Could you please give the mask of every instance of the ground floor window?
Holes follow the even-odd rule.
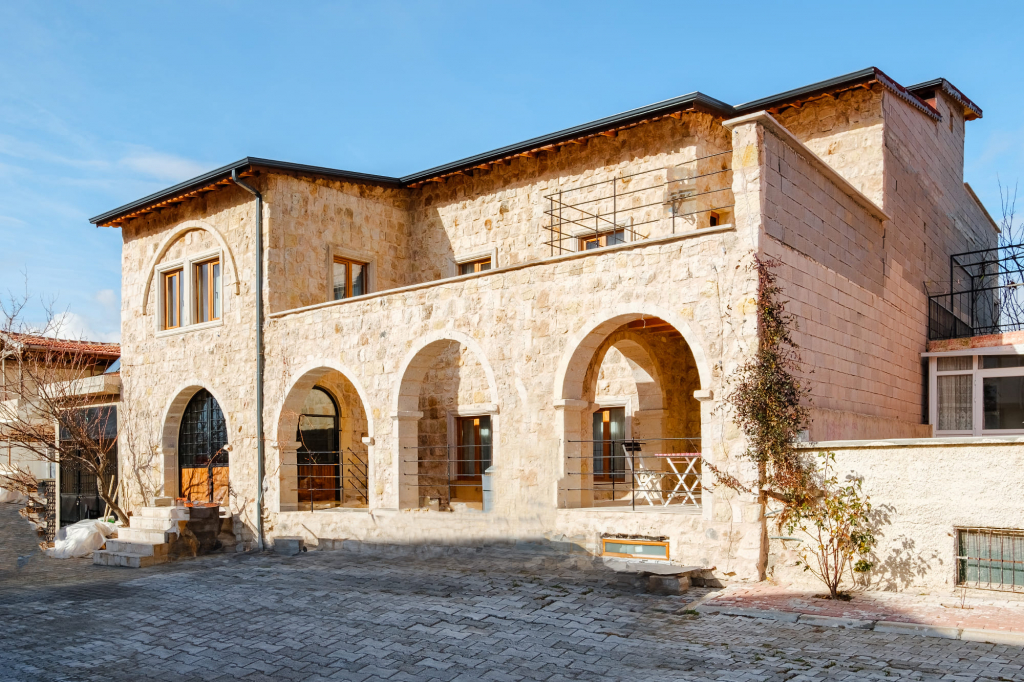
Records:
[[[317,508],[336,506],[341,501],[342,489],[340,483],[341,471],[339,411],[336,403],[329,393],[321,388],[315,387],[309,392],[299,417],[297,439],[300,444],[296,454],[298,474],[298,501],[300,510],[311,510]]]
[[[614,245],[626,243],[625,234],[625,230],[618,229],[579,238],[579,251],[591,250]]]
[[[492,442],[491,420],[490,416],[461,417],[457,421],[458,442],[457,447],[457,478],[467,480],[480,480],[481,475],[491,466],[491,450]]]
[[[625,480],[625,424],[626,416],[624,407],[616,407],[598,410],[593,415],[593,471],[595,480]]]
[[[990,529],[957,529],[957,585],[968,587],[1006,591],[1024,591],[1024,531],[1018,530]]]

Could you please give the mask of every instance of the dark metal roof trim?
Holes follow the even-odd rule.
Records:
[[[976,118],[982,118],[983,114],[982,109],[944,78],[939,78],[909,86],[906,89],[910,92],[916,94],[922,91],[936,89],[940,89],[960,104]]]
[[[317,175],[361,182],[374,183],[396,187],[402,186],[400,180],[396,178],[279,161],[254,157],[246,157],[237,161],[119,207],[89,219],[90,223],[99,225],[150,205],[173,197],[179,194],[205,186],[230,177],[233,171],[257,167]]]
[[[845,87],[868,82],[875,79],[877,70],[873,67],[861,70],[809,85],[767,97],[736,105],[735,110],[740,115],[780,105],[793,100],[817,94],[821,94],[840,87]]]
[[[402,183],[407,184],[432,178],[471,166],[484,163],[552,144],[604,131],[610,128],[637,122],[649,117],[667,114],[676,111],[699,108],[726,116],[732,116],[736,113],[732,106],[698,92],[694,92],[685,95],[642,107],[520,142],[422,171],[401,178]]]

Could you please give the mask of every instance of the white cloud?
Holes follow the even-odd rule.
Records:
[[[66,339],[106,342],[120,342],[120,331],[106,333],[95,331],[88,318],[71,312],[65,312],[56,315],[47,336]]]
[[[173,155],[150,150],[140,149],[130,155],[123,157],[119,162],[122,166],[156,179],[169,182],[180,182],[199,175],[210,168],[195,161]]]
[[[119,295],[112,289],[102,289],[97,292],[94,297],[95,300],[106,308],[111,309],[119,309]]]

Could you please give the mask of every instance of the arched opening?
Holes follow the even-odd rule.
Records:
[[[311,511],[338,508],[367,508],[369,500],[369,481],[368,422],[360,390],[340,371],[327,367],[320,367],[305,372],[293,385],[285,400],[278,425],[278,447],[280,459],[280,511]]]
[[[402,376],[395,417],[397,425],[400,466],[399,503],[401,508],[424,508],[442,511],[484,510],[484,479],[493,474],[497,427],[497,409],[493,377],[479,350],[471,340],[459,337],[439,339],[428,343],[409,360]]]
[[[565,462],[565,473],[560,492],[560,507],[610,507],[698,512],[701,504],[701,406],[694,394],[701,389],[701,379],[694,353],[680,331],[661,318],[644,315],[627,315],[598,326],[579,343],[566,367],[559,406],[563,414]]]
[[[190,399],[183,413],[178,436],[178,496],[194,502],[215,502],[223,505],[227,503],[229,492],[229,464],[227,427],[224,415],[218,402],[206,389],[200,389]]]

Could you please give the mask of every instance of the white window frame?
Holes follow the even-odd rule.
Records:
[[[336,257],[363,264],[365,268],[364,284],[366,289],[361,296],[377,292],[377,259],[375,255],[365,252],[354,250],[339,246],[328,244],[327,249],[327,262],[325,284],[325,301],[330,302],[348,301],[359,296],[340,299],[334,299],[333,267]]]
[[[1024,367],[987,369],[982,369],[982,358],[986,356],[1011,355],[1024,355],[1024,346],[1002,346],[1003,347],[965,349],[961,351],[939,352],[923,354],[929,360],[929,421],[933,428],[935,437],[975,436],[973,437],[1024,435],[1024,429],[984,429],[984,402],[983,383],[985,378],[1024,376]],[[937,430],[938,407],[938,393],[937,388],[938,376],[972,375],[972,431]],[[972,369],[940,372],[937,370],[939,357],[972,356]]]
[[[161,285],[157,292],[156,337],[170,336],[221,326],[228,313],[227,300],[224,284],[225,266],[222,248],[216,248],[157,265],[156,274]],[[196,289],[195,274],[195,266],[214,259],[219,260],[221,269],[220,318],[202,323],[195,323],[197,315],[194,293]],[[177,269],[182,270],[182,298],[181,323],[179,327],[171,329],[164,328],[165,312],[165,299],[162,285],[164,274]]]

